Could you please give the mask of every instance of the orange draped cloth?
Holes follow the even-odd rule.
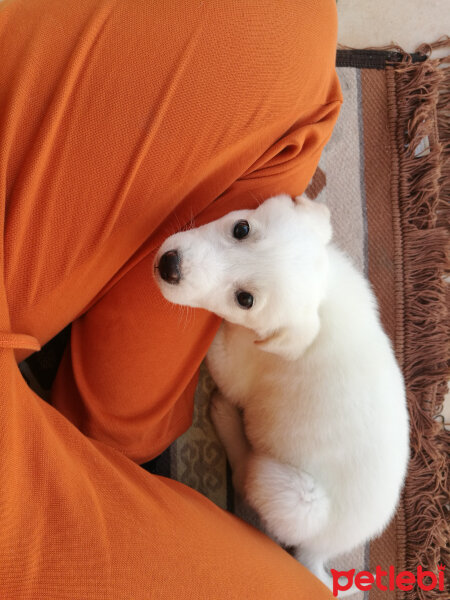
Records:
[[[337,118],[342,97],[334,68],[337,26],[335,0],[76,0],[4,0],[0,5],[0,211],[2,239],[0,257],[0,597],[6,600],[169,599],[323,599],[331,595],[313,576],[268,538],[178,482],[151,475],[136,464],[154,458],[190,425],[194,390],[199,366],[218,327],[218,318],[200,310],[190,320],[161,297],[152,276],[154,253],[166,236],[193,221],[197,226],[237,208],[252,207],[270,195],[285,192],[297,195],[306,188]],[[26,386],[16,364],[72,322],[71,340],[52,391],[52,406],[41,400]]]

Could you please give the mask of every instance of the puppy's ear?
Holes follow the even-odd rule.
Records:
[[[277,330],[263,339],[257,339],[254,342],[261,350],[278,355],[287,360],[295,360],[301,356],[316,338],[320,328],[320,322],[318,313],[309,316],[304,322],[303,326],[283,327]]]
[[[297,208],[313,230],[319,235],[324,244],[328,244],[332,236],[332,231],[330,219],[330,212],[327,206],[319,202],[310,200],[304,195],[295,198],[294,201]]]

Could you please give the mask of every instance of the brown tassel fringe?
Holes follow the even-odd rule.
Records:
[[[449,497],[450,435],[439,418],[450,373],[450,347],[449,292],[443,276],[449,269],[450,244],[450,67],[442,68],[447,59],[433,60],[429,58],[423,63],[412,64],[405,53],[404,62],[387,67],[389,122],[393,160],[392,194],[400,224],[396,234],[397,292],[401,294],[399,303],[397,351],[406,381],[411,423],[411,460],[402,500],[404,516],[398,532],[398,551],[404,562],[403,569],[416,573],[418,565],[437,574],[439,564],[447,565],[446,591],[425,591],[416,587],[410,592],[398,592],[397,598],[405,600],[430,600],[450,598],[450,542]],[[449,46],[448,37],[434,45],[421,46],[420,51],[430,54],[434,47]]]

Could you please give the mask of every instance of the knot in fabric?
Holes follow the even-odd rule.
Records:
[[[7,349],[24,349],[36,351],[40,351],[41,347],[38,341],[35,337],[25,334],[9,332],[0,332],[0,348]]]

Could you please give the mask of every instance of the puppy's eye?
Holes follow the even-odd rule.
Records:
[[[234,225],[233,232],[233,236],[237,239],[239,240],[244,238],[249,234],[250,228],[249,223],[245,220],[240,220]]]
[[[254,300],[252,294],[249,293],[244,291],[239,291],[236,293],[236,297],[237,301],[242,308],[249,309],[253,306],[253,302]]]

